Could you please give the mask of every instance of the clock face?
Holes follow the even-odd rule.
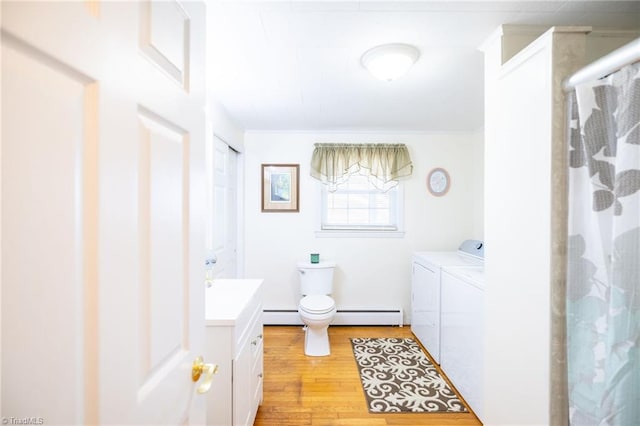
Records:
[[[450,181],[448,173],[443,168],[437,168],[432,170],[429,174],[427,178],[427,185],[430,193],[436,196],[442,196],[446,194],[448,190],[450,185]]]

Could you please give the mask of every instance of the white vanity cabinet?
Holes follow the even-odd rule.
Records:
[[[252,425],[262,399],[263,387],[263,335],[262,312],[262,280],[222,279],[214,281],[213,285],[206,290],[206,312],[205,350],[204,359],[219,365],[218,372],[214,377],[210,391],[206,395],[206,406],[207,424],[225,426]]]

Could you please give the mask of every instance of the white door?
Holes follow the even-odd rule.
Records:
[[[192,361],[203,349],[204,327],[203,299],[204,217],[204,6],[196,3],[156,2],[2,2],[2,137],[1,141],[2,265],[2,396],[2,418],[41,418],[45,424],[187,424],[204,422],[204,397],[196,394],[191,377]]]
[[[210,249],[216,261],[213,271],[213,276],[217,278],[237,278],[237,198],[238,194],[237,175],[238,153],[217,137],[213,137],[213,198],[211,219],[213,232],[211,245]]]

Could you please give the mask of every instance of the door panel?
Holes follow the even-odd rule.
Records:
[[[185,89],[188,89],[190,34],[189,28],[190,18],[179,4],[175,2],[141,2],[140,7],[140,39],[141,49],[147,57]]]
[[[149,111],[141,110],[139,116],[141,125],[139,187],[140,278],[141,346],[142,374],[146,383],[158,381],[157,373],[165,370],[167,364],[187,355],[188,344],[184,329],[189,320],[185,302],[188,297],[188,282],[183,255],[188,237],[185,227],[185,215],[188,211],[188,185],[187,172],[188,145],[184,131]]]
[[[8,108],[3,104],[2,131],[2,234],[3,238],[2,265],[2,332],[3,407],[11,408],[11,414],[17,417],[35,416],[32,406],[41,407],[36,414],[45,419],[73,419],[90,421],[94,417],[97,376],[92,360],[97,358],[96,338],[93,332],[96,324],[96,257],[95,234],[96,202],[95,155],[96,129],[94,123],[97,97],[93,83],[78,71],[7,34],[2,35],[2,97],[13,100]],[[61,380],[49,380],[46,374],[53,370]]]

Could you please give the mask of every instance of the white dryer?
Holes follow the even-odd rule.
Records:
[[[415,252],[412,261],[412,310],[411,329],[413,333],[427,350],[436,363],[440,364],[441,355],[440,351],[441,343],[441,286],[442,268],[448,266],[483,266],[484,252],[484,245],[482,241],[476,240],[466,240],[460,246],[458,251],[444,252]]]
[[[442,268],[441,317],[441,340],[440,353],[442,369],[477,415],[482,421],[483,415],[483,399],[484,309],[484,293],[485,283],[483,266],[464,267],[456,266],[447,266]]]

